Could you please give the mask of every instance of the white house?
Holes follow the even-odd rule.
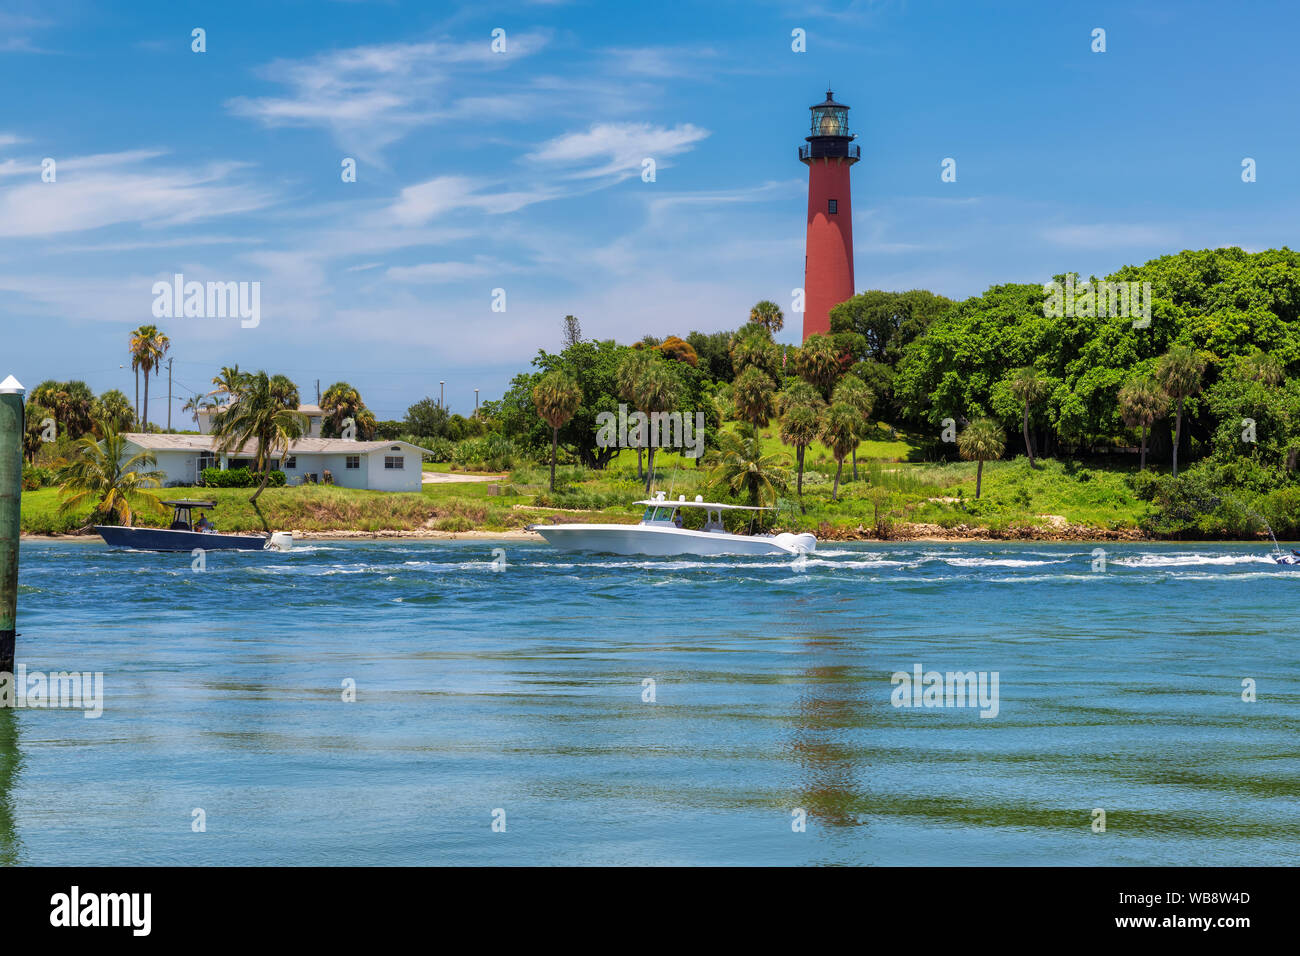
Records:
[[[315,438],[320,438],[324,414],[319,405],[313,404],[300,404],[296,410],[308,419],[308,431],[306,437]],[[217,413],[224,410],[230,406],[212,406],[198,409],[194,414],[201,434],[206,435],[211,434],[211,424],[213,416]]]
[[[344,487],[388,491],[420,491],[422,483],[422,457],[428,450],[403,441],[361,441],[305,437],[292,443],[283,459],[272,458],[272,467],[284,471],[287,485],[326,481],[326,471],[332,484]],[[215,451],[212,435],[125,433],[128,457],[143,451],[151,452],[157,461],[155,469],[166,473],[163,484],[167,486],[195,486],[202,470],[211,467],[229,469],[255,465],[256,444],[251,442],[241,449],[226,453]]]

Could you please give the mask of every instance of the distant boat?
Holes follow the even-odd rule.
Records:
[[[191,508],[214,509],[217,502],[198,500],[163,501],[174,510],[172,523],[167,529],[118,526],[95,526],[94,530],[112,547],[144,551],[180,551],[189,552],[196,548],[207,550],[277,550],[286,551],[292,548],[292,534],[285,532],[276,532],[267,537],[258,535],[220,534],[213,531],[198,531],[193,529],[191,522]]]
[[[1287,565],[1295,565],[1300,564],[1300,552],[1293,549],[1290,554],[1284,554],[1279,550],[1273,556],[1275,561],[1280,564]]]
[[[670,556],[677,555],[717,556],[726,555],[798,555],[816,550],[816,539],[812,534],[744,535],[726,532],[722,518],[724,511],[746,511],[757,512],[771,509],[707,502],[698,496],[690,503],[681,495],[676,502],[666,500],[662,491],[656,498],[634,502],[646,508],[639,524],[571,524],[535,525],[531,527],[553,546],[566,550],[632,555]],[[681,509],[697,509],[706,511],[706,522],[701,530],[681,528]]]

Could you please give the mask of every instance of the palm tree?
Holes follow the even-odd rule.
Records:
[[[734,372],[738,376],[746,367],[755,366],[772,376],[778,372],[778,350],[765,326],[750,324],[741,328],[732,336],[729,346],[729,352]]]
[[[111,389],[106,391],[93,402],[93,417],[96,422],[107,421],[115,431],[126,431],[130,429],[133,416],[133,412],[129,398],[119,390]]]
[[[842,370],[840,362],[841,350],[836,347],[830,336],[816,334],[809,336],[795,356],[795,371],[806,381],[818,388],[824,398],[830,398],[832,388]]]
[[[1278,385],[1285,376],[1284,367],[1276,357],[1259,349],[1239,358],[1239,367],[1246,377],[1266,385]]]
[[[129,348],[132,369],[135,376],[135,396],[134,401],[135,421],[139,422],[140,418],[139,409],[140,405],[139,382],[140,359],[146,339],[151,337],[150,330],[152,326],[143,325],[130,333]]]
[[[1005,450],[1005,434],[999,425],[991,418],[981,418],[971,423],[958,438],[958,449],[962,459],[978,461],[975,499],[978,500],[981,494],[983,462],[1000,458]]]
[[[359,440],[370,440],[374,438],[377,428],[377,421],[372,411],[368,408],[363,406],[356,413],[354,420]]]
[[[142,430],[148,431],[148,399],[150,374],[160,371],[162,357],[169,350],[170,342],[167,336],[158,330],[155,325],[143,325],[131,333],[130,346],[132,357],[132,367],[137,373],[137,418],[141,423]],[[144,374],[144,402],[142,412],[139,403],[138,380],[141,370]]]
[[[750,310],[749,321],[762,326],[771,334],[781,331],[784,324],[784,316],[777,304],[769,300],[761,300]]]
[[[230,399],[241,390],[248,373],[242,372],[237,364],[233,366],[222,367],[218,374],[212,380],[212,384],[217,387],[207,395],[214,397],[223,395]]]
[[[752,506],[760,506],[775,502],[778,493],[788,488],[788,472],[782,467],[783,461],[779,455],[763,455],[761,439],[751,425],[741,424],[735,432],[724,432],[719,437],[718,448],[710,450],[705,459],[710,468],[708,479],[710,486],[724,488],[732,494],[745,494]]]
[[[283,407],[297,410],[300,404],[299,391],[295,383],[283,374],[278,374],[271,377],[269,385],[272,395]]]
[[[1170,400],[1153,378],[1147,377],[1135,377],[1125,384],[1118,394],[1121,415],[1127,426],[1141,428],[1140,471],[1144,471],[1149,428],[1160,417],[1168,413]]]
[[[665,360],[658,358],[645,367],[638,381],[635,396],[637,406],[647,417],[648,426],[653,433],[652,415],[657,412],[669,412],[677,405],[679,394],[679,382]],[[651,440],[649,446],[645,480],[648,493],[653,482],[656,442]]]
[[[874,395],[869,387],[856,375],[847,374],[834,387],[831,403],[846,402],[858,413],[857,437],[859,441],[870,435],[870,423],[869,419],[874,407]],[[858,480],[856,453],[858,441],[855,441],[852,451],[852,472],[854,482]]]
[[[749,366],[736,377],[733,385],[732,398],[738,417],[756,428],[764,427],[775,412],[775,386],[771,378],[757,366]]]
[[[555,491],[555,474],[558,446],[558,429],[570,420],[582,402],[583,396],[577,381],[565,371],[555,370],[545,374],[533,388],[532,397],[540,417],[552,428],[552,449],[550,475],[550,491]]]
[[[200,411],[208,410],[214,407],[213,403],[206,401],[203,395],[195,394],[182,406],[182,412],[189,412],[193,420],[197,425]]]
[[[47,418],[54,418],[52,410],[34,402],[29,402],[25,408],[25,425],[23,437],[23,447],[24,457],[30,462],[35,464],[36,456],[44,441],[43,435],[44,431],[43,420]]]
[[[307,418],[294,408],[286,408],[276,395],[272,385],[272,378],[263,370],[245,376],[238,392],[234,394],[232,403],[213,416],[212,433],[215,449],[224,453],[242,449],[251,441],[256,441],[255,469],[262,474],[262,480],[250,500],[254,505],[270,481],[272,460],[287,453],[292,442],[302,437],[307,429]]]
[[[822,416],[821,429],[821,440],[828,446],[837,463],[837,467],[832,496],[833,501],[838,501],[838,488],[841,478],[843,461],[858,442],[859,415],[856,409],[846,401],[838,401],[828,406]]]
[[[341,436],[343,429],[343,423],[348,417],[352,419],[358,438],[367,438],[369,433],[364,427],[362,412],[367,409],[358,390],[345,382],[337,382],[327,388],[321,398],[321,406],[328,432],[333,436]],[[367,420],[373,422],[373,415]]]
[[[1173,445],[1172,473],[1175,478],[1178,472],[1178,453],[1181,436],[1181,428],[1185,399],[1200,390],[1206,361],[1201,354],[1186,346],[1175,346],[1159,358],[1155,371],[1156,380],[1176,406],[1176,424]]]
[[[1038,374],[1037,369],[1031,365],[1015,370],[1010,385],[1011,391],[1023,404],[1023,435],[1030,468],[1036,468],[1029,428],[1029,416],[1030,406],[1042,400],[1046,396],[1047,384]]]
[[[815,389],[802,381],[782,393],[779,404],[781,410],[780,425],[780,437],[782,442],[795,447],[797,467],[797,493],[802,514],[807,512],[802,499],[802,482],[806,449],[819,437],[821,429],[821,415],[824,404]]]
[[[616,385],[619,396],[636,408],[638,407],[636,402],[638,384],[645,370],[655,359],[653,352],[634,348],[628,350],[616,368]],[[643,464],[645,445],[644,440],[638,444],[638,481],[644,480]]]
[[[34,388],[31,393],[32,402],[50,410],[64,434],[77,439],[92,429],[95,400],[94,393],[84,381],[77,380],[66,382],[47,380]]]
[[[156,466],[156,458],[145,450],[127,458],[128,442],[106,421],[101,421],[96,427],[104,437],[99,442],[87,435],[77,440],[72,461],[60,468],[56,476],[61,501],[60,514],[67,514],[92,499],[95,503],[92,512],[92,523],[97,516],[114,517],[122,524],[130,526],[134,517],[133,503],[137,502],[161,514],[166,514],[166,509],[156,494],[145,489],[160,487],[165,472],[137,470]]]

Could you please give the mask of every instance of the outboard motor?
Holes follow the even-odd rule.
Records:
[[[787,532],[783,532],[775,536],[774,543],[793,554],[802,554],[815,551],[816,543],[816,537],[810,533],[795,534]]]
[[[273,532],[268,540],[266,550],[288,551],[292,549],[293,541],[292,533],[287,532]]]

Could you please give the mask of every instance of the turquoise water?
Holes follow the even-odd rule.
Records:
[[[28,542],[21,547],[19,660],[33,671],[103,671],[106,704],[99,720],[68,710],[0,711],[0,860],[31,864],[835,863],[858,864],[1290,864],[1300,833],[1300,676],[1292,611],[1300,594],[1300,570],[1276,567],[1261,546],[1192,544],[1107,546],[1105,571],[1093,571],[1092,545],[831,544],[800,570],[774,558],[661,560],[565,555],[541,545],[504,542],[506,570],[492,571],[492,542],[310,543],[287,554],[211,554],[199,573],[188,555],[113,553],[99,544]],[[922,670],[998,672],[998,715],[988,718],[972,707],[902,708],[891,705],[891,674]],[[1257,681],[1258,701],[1242,701],[1242,679]],[[1093,833],[1093,808],[1106,810],[1106,833]],[[204,810],[207,832],[192,831],[195,808]],[[493,832],[493,810],[505,810],[505,832]],[[356,681],[356,702],[342,700],[346,680]]]

